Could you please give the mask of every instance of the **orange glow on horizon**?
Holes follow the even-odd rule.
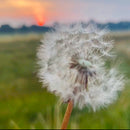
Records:
[[[39,12],[35,13],[35,19],[38,26],[43,26],[44,25],[46,21],[43,13],[41,13],[43,12],[39,10]],[[38,14],[38,15],[37,16],[37,14]]]
[[[45,23],[46,22],[42,20],[38,20],[37,23],[39,26],[43,26]]]
[[[7,18],[11,18],[9,17],[13,18],[12,17],[16,19],[23,19],[20,21],[24,21],[25,20],[28,24],[30,21],[30,24],[36,24],[40,26],[42,26],[47,22],[47,18],[50,14],[47,10],[49,9],[47,8],[53,7],[53,4],[50,2],[46,0],[45,1],[37,0],[20,0],[16,1],[8,0],[4,0],[2,6],[0,3],[0,9],[4,10],[5,11],[0,11],[0,17],[3,17],[4,20],[5,16]],[[8,7],[9,9],[11,11],[8,11]],[[3,6],[4,5],[6,6]]]

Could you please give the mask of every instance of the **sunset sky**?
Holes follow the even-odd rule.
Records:
[[[82,21],[88,21],[92,19],[98,22],[107,22],[130,21],[130,0],[0,0],[0,25],[5,24],[9,24],[13,26],[17,26],[25,24],[26,25],[30,25],[34,24],[41,25],[49,25],[55,22],[59,22],[66,23]]]

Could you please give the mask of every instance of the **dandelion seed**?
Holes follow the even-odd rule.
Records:
[[[119,74],[116,68],[112,68],[108,69],[104,66],[107,58],[113,58],[112,55],[111,50],[113,46],[113,42],[104,40],[105,31],[99,31],[96,27],[92,26],[87,26],[89,27],[84,28],[80,25],[68,26],[61,26],[56,28],[54,32],[46,33],[42,42],[43,44],[39,47],[37,55],[39,60],[38,61],[40,68],[38,73],[39,79],[40,77],[41,82],[47,86],[48,91],[54,93],[58,96],[65,102],[73,101],[70,106],[73,104],[81,109],[86,106],[90,106],[95,111],[100,108],[108,106],[111,103],[116,100],[118,95],[118,91],[122,91],[124,84],[124,80],[123,76]]]

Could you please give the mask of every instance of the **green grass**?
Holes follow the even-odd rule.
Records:
[[[66,106],[66,104],[60,104],[62,105],[57,104],[58,100],[55,96],[47,92],[46,89],[41,88],[42,84],[38,82],[38,78],[36,76],[37,69],[36,60],[36,50],[40,43],[40,39],[42,38],[42,34],[29,34],[25,35],[1,35],[0,38],[0,98],[0,129],[7,128],[58,128],[60,127],[63,116]],[[130,95],[130,79],[129,81],[130,75],[130,33],[111,33],[112,38],[114,39],[116,44],[115,48],[114,48],[118,55],[117,59],[121,61],[119,66],[120,72],[125,74],[128,81],[125,86],[124,91],[120,95],[119,99],[113,104],[108,107],[94,113],[85,108],[81,111],[75,108],[73,111],[70,121],[69,128],[126,128],[130,128],[130,101],[129,103]]]

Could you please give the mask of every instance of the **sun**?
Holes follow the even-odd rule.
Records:
[[[44,25],[46,21],[46,19],[44,15],[40,13],[38,13],[35,15],[35,19],[38,26],[44,26]]]
[[[38,20],[37,22],[38,26],[43,26],[45,23],[45,21],[43,20]]]

